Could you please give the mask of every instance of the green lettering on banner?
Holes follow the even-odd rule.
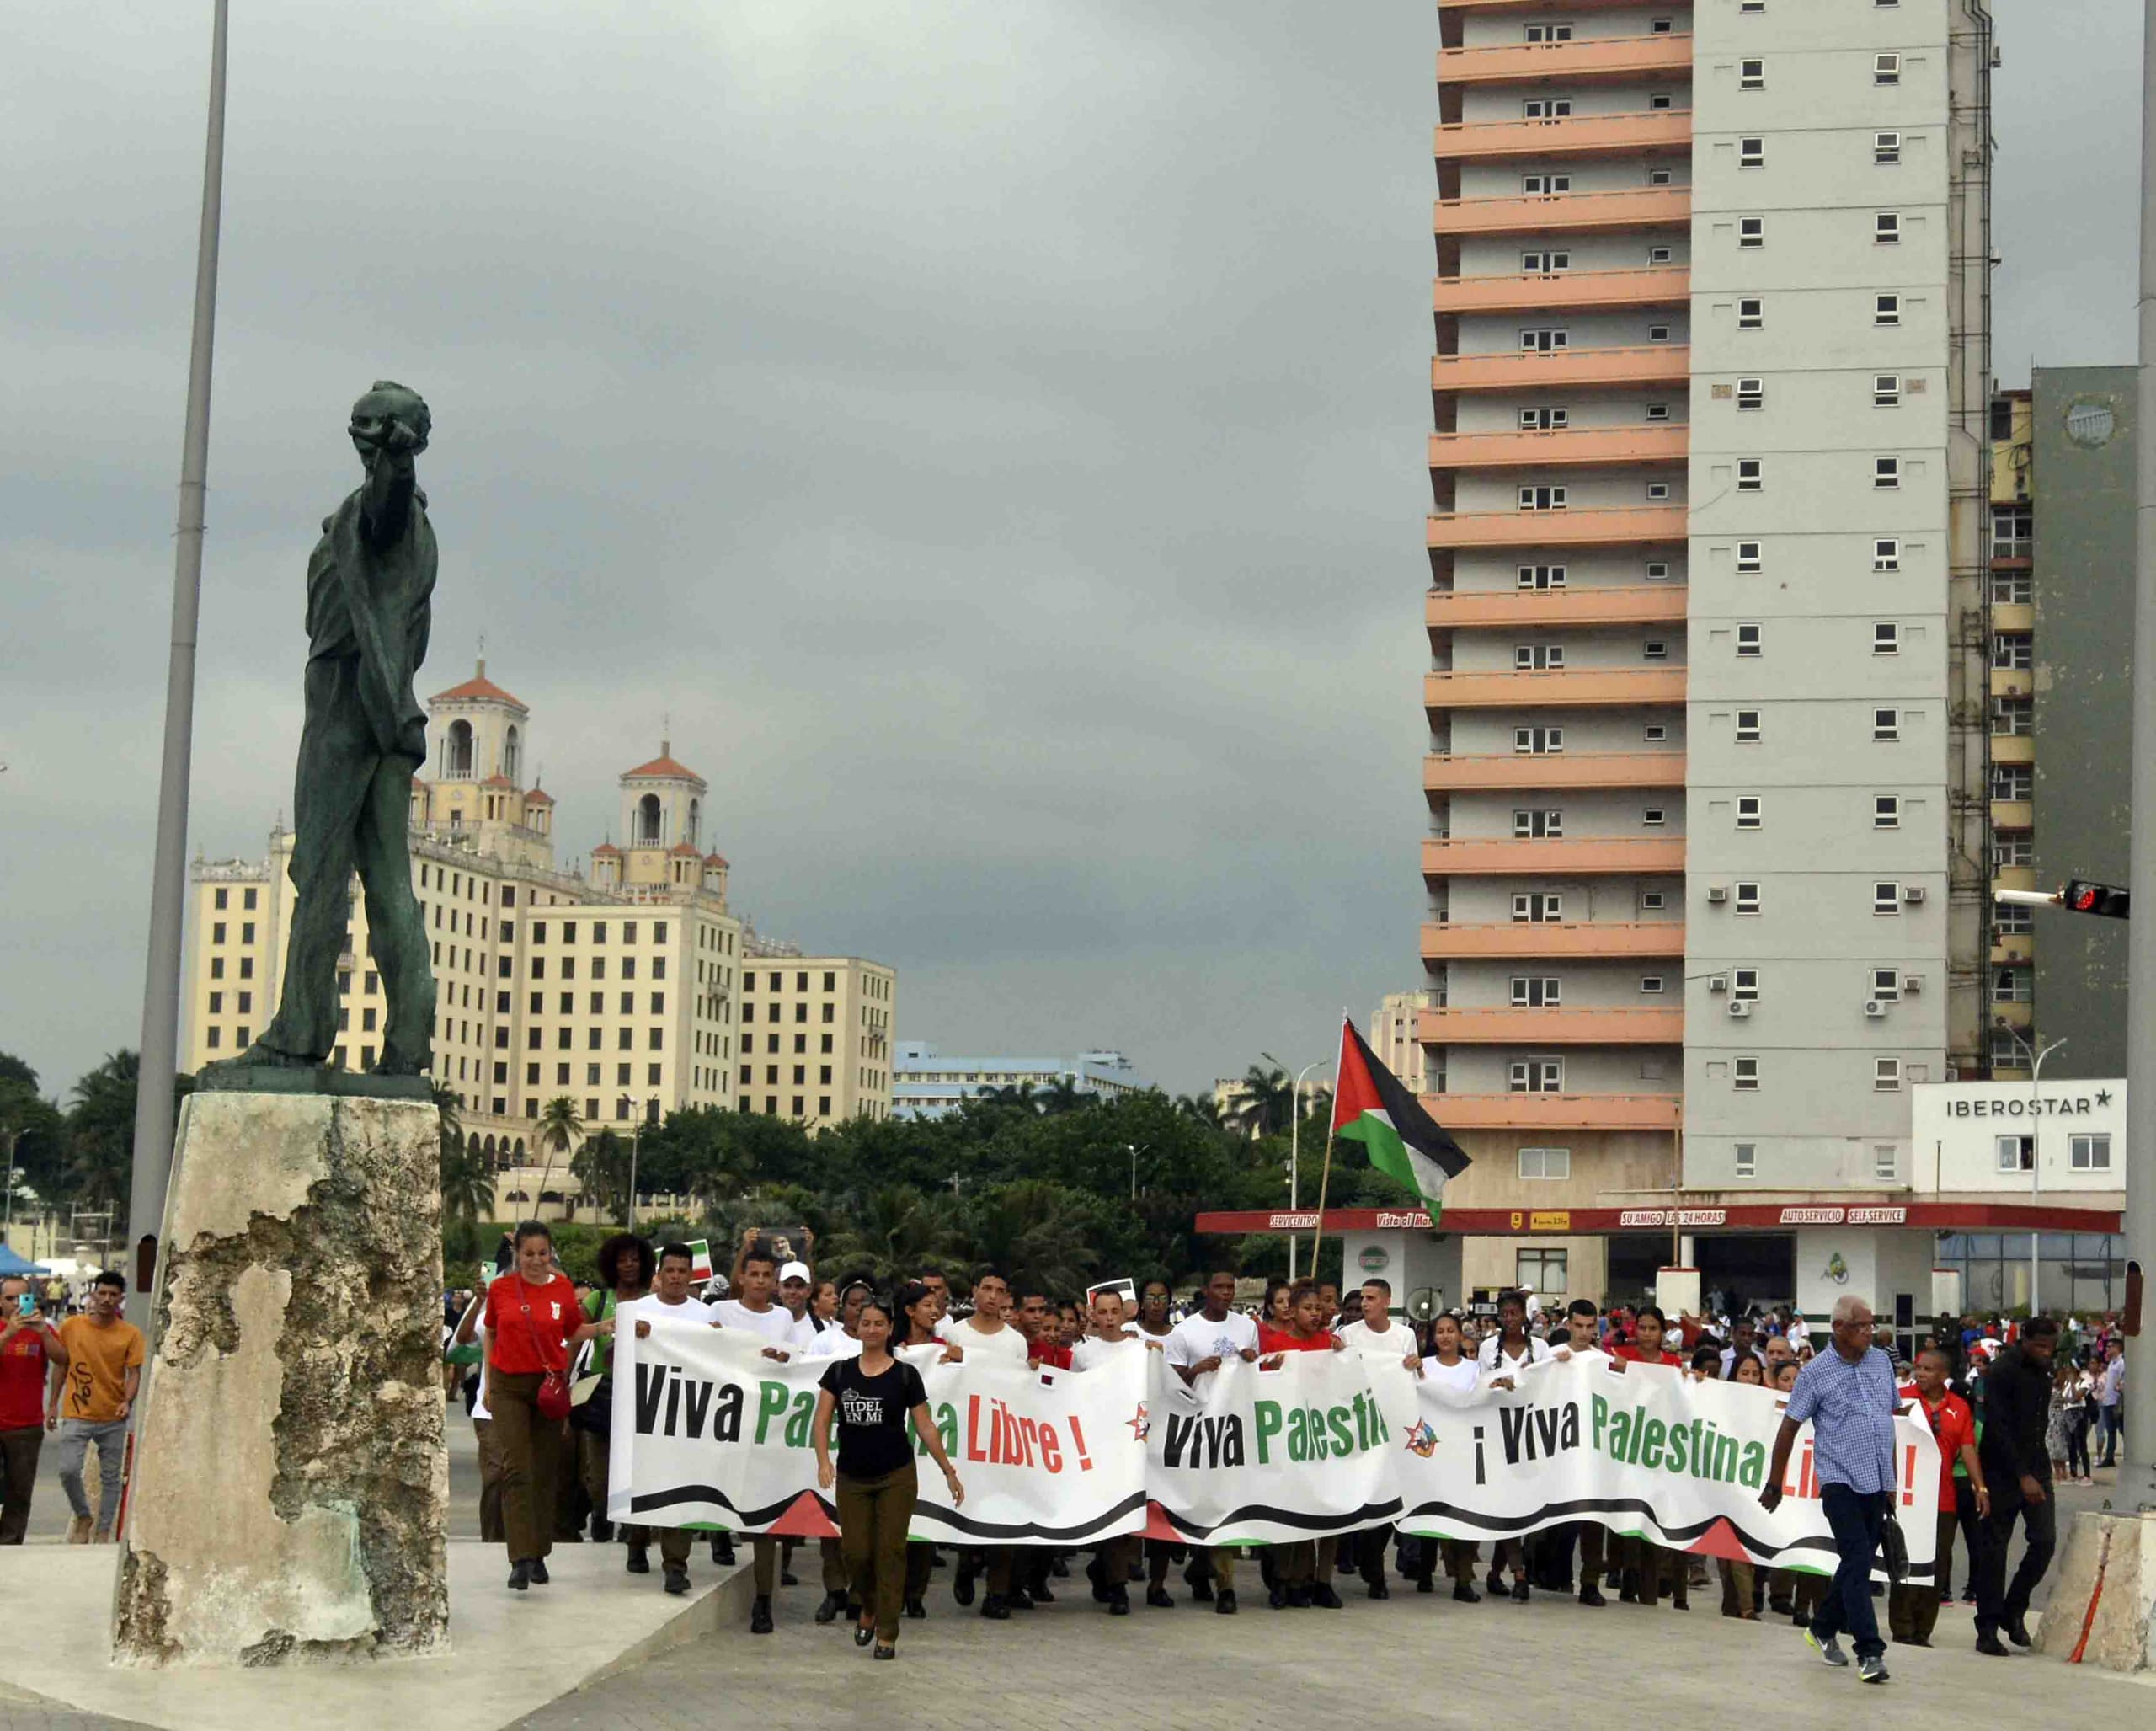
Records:
[[[785,1383],[762,1381],[759,1383],[759,1405],[755,1442],[760,1445],[767,1442],[770,1424],[787,1411],[792,1392]]]
[[[1632,1435],[1632,1418],[1629,1413],[1619,1409],[1609,1414],[1610,1440],[1609,1451],[1613,1458],[1621,1463],[1628,1461]]]
[[[1353,1415],[1350,1408],[1344,1407],[1337,1407],[1330,1410],[1329,1423],[1334,1441],[1333,1452],[1341,1456],[1356,1452],[1357,1445],[1350,1422]]]
[[[1278,1434],[1283,1425],[1282,1409],[1277,1402],[1260,1401],[1254,1404],[1257,1424],[1257,1457],[1260,1465],[1270,1464],[1269,1445],[1271,1439]]]
[[[1312,1458],[1308,1410],[1298,1406],[1289,1417],[1287,1432],[1288,1456],[1291,1462],[1305,1463]]]
[[[1598,1393],[1592,1396],[1592,1429],[1593,1445],[1598,1451],[1604,1448],[1605,1434],[1609,1426],[1609,1415],[1607,1400]]]
[[[1670,1428],[1668,1434],[1668,1446],[1663,1464],[1671,1473],[1683,1472],[1691,1439],[1690,1432],[1685,1425],[1678,1424]]]
[[[1742,1460],[1737,1473],[1739,1482],[1748,1488],[1757,1490],[1763,1485],[1766,1458],[1765,1445],[1755,1440],[1744,1444]]]
[[[783,1440],[786,1445],[792,1448],[806,1448],[808,1445],[809,1431],[818,1392],[815,1388],[799,1391],[794,1397],[792,1413],[786,1425]]]
[[[1651,1468],[1660,1465],[1667,1430],[1664,1422],[1657,1418],[1646,1420],[1643,1429],[1643,1441],[1638,1452],[1639,1463]]]

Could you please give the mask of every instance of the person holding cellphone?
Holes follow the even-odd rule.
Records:
[[[28,1280],[11,1275],[0,1282],[0,1457],[4,1457],[4,1490],[0,1492],[0,1545],[21,1545],[24,1541],[40,1456],[45,1434],[45,1404],[48,1383],[57,1385],[69,1362],[67,1349],[41,1310],[37,1296]]]
[[[874,1659],[894,1659],[905,1581],[907,1530],[917,1499],[917,1477],[907,1422],[942,1472],[954,1506],[963,1504],[963,1488],[931,1415],[921,1374],[913,1365],[892,1356],[893,1308],[878,1298],[864,1303],[857,1319],[860,1354],[836,1360],[824,1372],[811,1427],[819,1487],[835,1491],[843,1548],[860,1611],[855,1644],[875,1643]],[[830,1431],[835,1418],[839,1428],[837,1461],[830,1456]]]

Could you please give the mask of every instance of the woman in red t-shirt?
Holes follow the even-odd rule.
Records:
[[[1620,1599],[1655,1605],[1665,1584],[1669,1589],[1673,1609],[1689,1611],[1689,1554],[1654,1544],[1641,1537],[1624,1540],[1625,1559]],[[1610,1348],[1618,1371],[1634,1362],[1682,1368],[1684,1361],[1677,1353],[1662,1349],[1666,1325],[1663,1314],[1656,1305],[1642,1305],[1635,1314],[1632,1341]]]
[[[489,1333],[485,1396],[502,1457],[500,1493],[511,1571],[507,1584],[515,1591],[549,1582],[545,1560],[549,1550],[566,1421],[542,1417],[537,1407],[542,1384],[549,1372],[567,1374],[572,1347],[585,1339],[613,1333],[613,1317],[595,1322],[585,1321],[572,1282],[554,1266],[550,1230],[538,1222],[525,1222],[515,1231],[515,1269],[490,1283],[482,1321]]]
[[[1262,1368],[1278,1368],[1287,1352],[1343,1351],[1346,1344],[1325,1325],[1325,1306],[1315,1283],[1299,1280],[1289,1291],[1283,1324],[1262,1319],[1258,1332]],[[1340,1608],[1342,1603],[1331,1584],[1337,1540],[1330,1536],[1315,1541],[1303,1541],[1279,1547],[1278,1563],[1270,1592],[1273,1606]]]

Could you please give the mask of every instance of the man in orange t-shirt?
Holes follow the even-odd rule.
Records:
[[[94,1277],[86,1312],[63,1322],[57,1333],[68,1357],[67,1370],[47,1397],[46,1428],[59,1428],[58,1472],[72,1512],[69,1543],[111,1542],[121,1493],[125,1437],[133,1402],[139,1390],[147,1352],[143,1334],[119,1315],[127,1285],[123,1276],[109,1269]],[[94,1530],[83,1476],[88,1451],[93,1445],[98,1451],[101,1482]]]

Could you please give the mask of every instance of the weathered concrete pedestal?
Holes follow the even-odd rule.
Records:
[[[439,1123],[432,1104],[410,1100],[209,1092],[184,1103],[166,1214],[154,1350],[142,1394],[114,1622],[115,1664],[263,1664],[422,1655],[446,1646],[446,1522],[448,1484],[440,1379]]]
[[[2087,1632],[2081,1662],[2116,1671],[2137,1672],[2156,1669],[2156,1516],[2085,1512],[2076,1515],[2054,1565],[2052,1589],[2035,1642],[2037,1651],[2063,1658],[2071,1656]]]

